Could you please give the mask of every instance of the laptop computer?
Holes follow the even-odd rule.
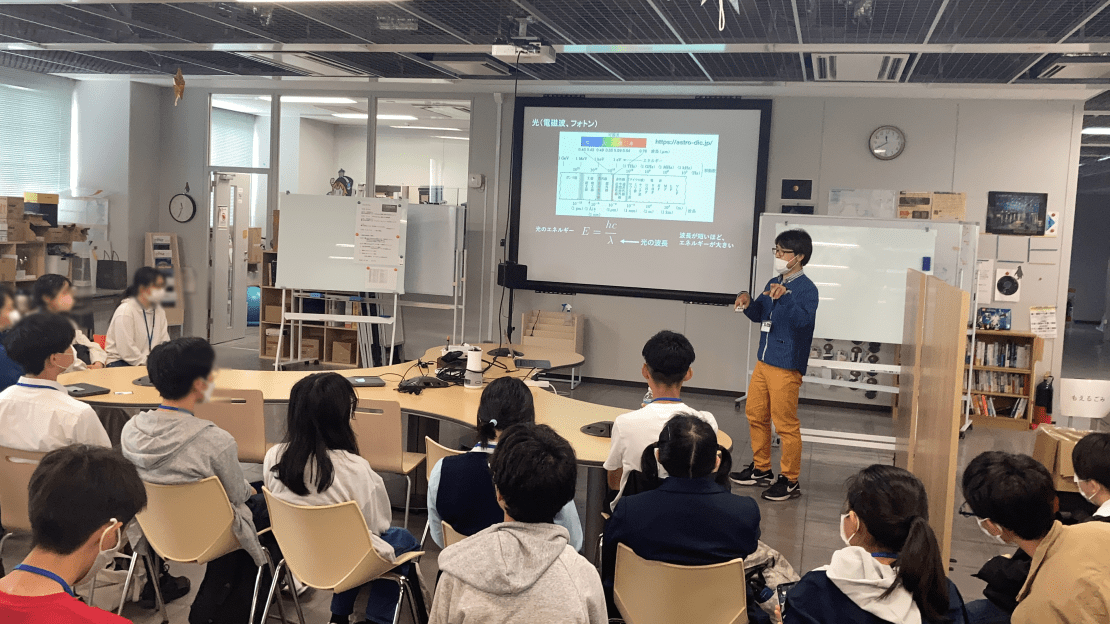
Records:
[[[379,377],[375,376],[352,376],[347,378],[348,380],[354,387],[383,387],[387,384]]]
[[[110,389],[86,383],[78,383],[64,386],[68,392],[69,396],[76,398],[81,398],[106,394],[111,393]]]

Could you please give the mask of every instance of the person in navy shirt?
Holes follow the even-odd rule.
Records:
[[[3,345],[2,337],[20,318],[20,314],[16,308],[13,294],[6,286],[0,285],[0,391],[15,384],[23,374],[23,368],[10,357]]]

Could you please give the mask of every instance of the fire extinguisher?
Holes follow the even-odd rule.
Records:
[[[1033,429],[1042,424],[1051,424],[1052,420],[1053,388],[1052,383],[1054,379],[1049,372],[1045,372],[1043,381],[1037,385],[1035,391],[1034,420]]]

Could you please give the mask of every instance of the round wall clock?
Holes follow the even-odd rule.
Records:
[[[869,152],[876,158],[882,160],[893,160],[902,154],[906,146],[905,134],[898,128],[894,126],[881,126],[872,132],[869,139]]]
[[[195,216],[197,208],[195,200],[188,193],[180,193],[173,196],[170,201],[168,209],[171,217],[176,221],[180,223],[187,223]]]

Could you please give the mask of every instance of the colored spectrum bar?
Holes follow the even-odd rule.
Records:
[[[646,138],[616,137],[581,137],[581,147],[607,147],[640,148],[646,148]]]

